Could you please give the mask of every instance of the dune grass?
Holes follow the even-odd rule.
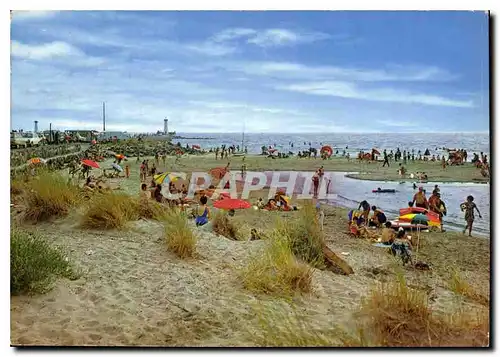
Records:
[[[300,259],[310,264],[315,267],[320,268],[324,268],[324,262],[323,247],[325,243],[324,235],[319,226],[315,207],[310,203],[306,203],[294,219],[287,220],[286,222],[281,220],[277,222],[277,230],[278,234],[288,239],[291,251]]]
[[[33,222],[38,222],[47,220],[54,217],[58,217],[67,215],[71,207],[77,203],[80,194],[77,187],[68,183],[61,175],[54,173],[42,172],[40,176],[30,181],[26,184],[23,197],[23,201],[25,209],[23,215],[25,220]]]
[[[139,201],[130,195],[112,192],[111,193],[97,194],[90,200],[83,214],[81,222],[81,227],[92,229],[117,229],[124,228],[127,222],[139,219]]]
[[[162,222],[164,223],[164,234],[167,247],[168,250],[174,253],[181,258],[186,258],[193,257],[195,253],[197,239],[189,224],[186,214],[179,209],[173,208],[166,213],[162,218]]]
[[[370,345],[390,347],[427,347],[450,346],[487,346],[488,340],[489,318],[483,314],[472,316],[462,311],[458,311],[455,315],[444,317],[433,312],[429,306],[428,297],[425,292],[408,288],[403,276],[399,273],[397,282],[381,285],[375,288],[367,298],[363,300],[361,310],[367,321],[365,325],[371,338]]]
[[[26,184],[20,180],[14,179],[16,180],[11,180],[10,185],[10,192],[11,196],[15,196],[19,195],[23,193],[26,187]]]
[[[241,269],[240,274],[244,287],[249,290],[258,293],[288,297],[292,296],[298,292],[303,293],[311,292],[312,286],[312,280],[313,268],[307,264],[298,260],[294,255],[290,246],[289,241],[286,237],[282,237],[276,230],[270,236],[263,251],[252,257],[249,263]]]
[[[462,276],[456,269],[452,273],[452,275],[448,285],[449,289],[455,293],[478,303],[484,306],[489,306],[489,298],[477,292]]]
[[[245,337],[251,342],[259,347],[316,347],[335,346],[339,345],[337,329],[333,327],[324,329],[318,328],[316,323],[299,312],[295,305],[284,302],[273,302],[272,305],[256,305],[251,307],[252,311],[257,317],[257,325],[249,324],[245,332]]]
[[[10,247],[11,295],[42,293],[50,290],[51,284],[56,277],[76,278],[74,271],[64,257],[61,251],[52,247],[43,239],[38,235],[26,232],[17,228],[11,228]]]
[[[151,199],[139,198],[137,202],[137,214],[139,218],[151,219],[155,220],[162,221],[167,212],[170,208],[163,205]]]
[[[429,307],[426,293],[408,288],[404,279],[400,274],[397,281],[375,287],[368,296],[361,301],[360,311],[353,316],[353,323],[357,328],[350,330],[346,327],[334,323],[322,325],[300,312],[294,305],[283,304],[280,306],[252,308],[258,319],[258,329],[249,324],[246,337],[259,347],[329,347],[333,346],[352,347],[484,347],[489,345],[489,318],[488,311],[484,309],[473,311],[460,308],[451,315],[438,315]]]
[[[213,232],[218,235],[220,235],[233,240],[237,240],[239,236],[239,232],[238,228],[232,220],[228,216],[225,212],[217,212],[213,218],[212,221]]]

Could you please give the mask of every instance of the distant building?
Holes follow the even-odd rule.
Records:
[[[98,138],[99,139],[111,139],[115,137],[120,140],[127,139],[131,138],[131,135],[126,132],[112,131],[105,131],[107,132],[103,132],[99,133]]]

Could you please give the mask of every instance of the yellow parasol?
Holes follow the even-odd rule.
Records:
[[[162,184],[166,181],[165,180],[168,182],[175,182],[178,180],[178,176],[175,176],[174,174],[166,172],[167,173],[158,174],[154,176],[154,180],[156,184]]]

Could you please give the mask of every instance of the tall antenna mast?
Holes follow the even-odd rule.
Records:
[[[105,102],[103,102],[103,132],[105,132],[106,119],[105,116]]]

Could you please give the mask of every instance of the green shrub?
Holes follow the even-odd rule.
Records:
[[[81,224],[83,228],[98,229],[113,229],[122,228],[130,221],[139,219],[139,201],[133,197],[126,194],[111,192],[110,193],[96,194],[89,202],[83,214]]]
[[[287,297],[292,296],[297,292],[308,292],[311,290],[313,269],[309,265],[298,260],[292,252],[288,240],[273,232],[268,240],[265,241],[266,245],[263,252],[260,252],[251,258],[250,262],[240,271],[240,276],[244,285],[248,290],[260,293],[283,296]]]
[[[55,277],[59,277],[74,278],[75,276],[69,264],[65,259],[60,251],[52,247],[38,235],[25,232],[15,228],[11,230],[10,253],[11,279],[11,294],[16,295],[18,294],[44,292],[50,289],[50,286]]]
[[[323,252],[324,240],[324,234],[321,230],[318,223],[315,207],[311,204],[307,204],[298,212],[296,219],[284,222],[279,220],[277,230],[279,235],[285,237],[289,240],[289,244],[292,251],[298,258],[310,264],[315,267],[320,268],[324,267],[324,256]]]
[[[163,217],[164,228],[166,244],[168,249],[169,250],[177,255],[181,258],[186,258],[194,256],[196,245],[196,238],[189,224],[187,217],[185,213],[176,208],[171,208]]]
[[[213,232],[217,234],[233,240],[238,240],[238,229],[232,220],[231,221],[225,212],[217,212],[212,220]]]
[[[39,176],[31,180],[26,184],[23,198],[25,209],[24,214],[24,218],[29,221],[36,222],[47,220],[54,217],[64,216],[68,214],[70,208],[75,205],[79,197],[79,192],[78,187],[70,184],[60,175],[56,173],[43,173]]]

